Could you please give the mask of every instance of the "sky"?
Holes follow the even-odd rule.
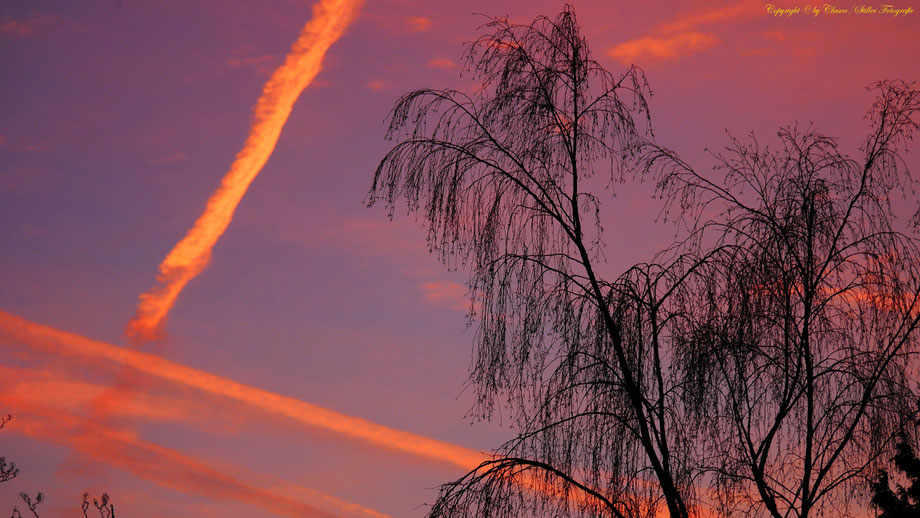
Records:
[[[0,7],[0,413],[14,416],[0,432],[0,454],[19,465],[20,475],[0,486],[0,513],[11,510],[20,491],[46,493],[41,517],[79,516],[81,494],[109,492],[120,516],[272,516],[423,517],[438,485],[457,478],[516,432],[498,416],[490,423],[470,418],[474,392],[466,384],[474,329],[467,327],[464,271],[449,271],[429,255],[420,223],[414,216],[363,206],[375,167],[392,144],[384,139],[386,115],[399,95],[417,88],[471,88],[472,78],[460,67],[463,44],[476,37],[486,14],[526,24],[539,14],[556,16],[563,4],[551,1],[283,0],[162,1],[98,0],[94,2],[5,0]],[[718,1],[574,1],[594,58],[615,74],[631,64],[642,66],[653,92],[649,105],[656,138],[704,170],[713,163],[704,150],[726,146],[726,132],[774,143],[777,128],[797,121],[839,138],[843,150],[857,155],[871,98],[864,87],[880,79],[920,80],[920,13],[862,12],[847,4],[814,15],[809,4]],[[670,243],[676,228],[661,220],[648,183],[635,179],[603,195],[607,271],[619,272]],[[920,9],[920,4],[892,2],[892,9]],[[916,148],[907,163],[919,165]]]

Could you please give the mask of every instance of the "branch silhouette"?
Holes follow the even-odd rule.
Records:
[[[897,227],[890,200],[895,194],[911,195],[914,183],[901,156],[916,129],[920,92],[911,82],[882,81],[869,88],[876,98],[868,114],[871,130],[857,159],[842,154],[835,139],[795,125],[779,130],[777,148],[733,137],[711,172],[701,172],[653,138],[647,100],[650,94],[643,72],[634,66],[614,76],[592,58],[570,5],[555,18],[539,17],[526,26],[493,17],[482,27],[483,35],[467,46],[465,71],[480,85],[473,93],[426,89],[402,95],[390,113],[387,138],[397,141],[378,166],[365,203],[418,214],[426,225],[430,250],[449,267],[469,270],[470,323],[476,326],[470,384],[476,391],[475,417],[489,420],[499,408],[508,412],[519,435],[495,450],[494,458],[442,488],[429,517],[599,516],[632,517],[745,514],[780,518],[854,514],[852,496],[879,467],[912,416],[920,321],[920,244],[914,227]],[[628,242],[606,246],[600,213],[604,179],[608,191],[628,176],[654,177],[665,217],[682,225],[680,238],[650,259],[609,280],[602,275],[605,253],[629,251]]]

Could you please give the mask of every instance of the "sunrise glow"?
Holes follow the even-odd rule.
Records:
[[[877,515],[869,482],[884,467],[895,484],[908,480],[890,460],[920,394],[920,200],[915,183],[920,166],[920,4],[813,5],[739,0],[676,2],[472,0],[459,2],[333,0],[118,2],[7,2],[0,11],[0,389],[0,513],[27,516],[40,491],[39,518],[83,517],[82,501],[108,495],[119,518],[209,517],[232,518],[456,518],[566,515],[565,508],[608,507],[595,514],[631,518],[641,511],[657,517],[798,516],[808,499],[809,514]]]

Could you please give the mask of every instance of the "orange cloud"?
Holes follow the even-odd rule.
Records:
[[[2,369],[5,376],[23,377],[0,392],[5,396],[43,403],[58,409],[67,409],[82,406],[105,389],[104,386],[79,381],[67,380],[34,379],[35,372],[23,372],[23,369]],[[182,401],[169,398],[150,396],[146,395],[142,397],[138,395],[127,404],[118,408],[120,415],[147,419],[182,422],[186,422],[198,416],[188,410]]]
[[[447,281],[431,282],[422,283],[419,287],[423,290],[425,300],[436,304],[445,305],[453,309],[465,311],[469,309],[470,302],[466,299],[467,291],[466,286],[458,283]]]
[[[203,270],[209,262],[212,249],[231,221],[234,211],[251,183],[267,161],[273,151],[285,123],[299,95],[313,80],[320,71],[323,57],[331,45],[340,37],[357,13],[361,0],[321,0],[313,7],[313,19],[306,24],[285,60],[266,83],[254,109],[253,120],[248,137],[218,189],[212,194],[203,213],[184,237],[169,253],[159,266],[158,283],[152,290],[141,295],[137,312],[127,326],[126,334],[136,341],[152,340],[162,336],[164,320],[179,294],[186,284]]]
[[[73,378],[69,372],[54,368],[34,369],[18,366],[14,368],[0,365],[0,394],[45,405],[60,411],[71,411],[77,408],[85,408],[93,399],[97,398],[107,390],[109,386]],[[137,392],[132,392],[129,397],[125,397],[112,409],[118,417],[136,418],[148,420],[184,423],[197,423],[211,425],[217,417],[227,425],[221,429],[232,429],[242,423],[244,417],[239,416],[236,412],[220,412],[221,409],[213,405],[184,398]]]
[[[5,394],[0,394],[0,401],[17,414],[16,425],[9,428],[31,437],[68,446],[92,459],[110,464],[148,481],[183,492],[202,495],[219,500],[230,499],[254,505],[280,515],[295,517],[333,518],[338,515],[266,489],[254,487],[177,451],[144,441],[132,434],[106,428],[92,421]],[[324,494],[321,500],[327,504],[334,504],[337,512],[359,513],[363,516],[386,518],[384,514]],[[317,496],[311,489],[310,495]]]
[[[95,364],[101,359],[213,395],[225,398],[311,426],[322,428],[375,445],[453,464],[471,471],[489,458],[485,454],[447,443],[390,428],[291,398],[275,394],[168,361],[157,356],[111,345],[29,322],[0,310],[0,339],[71,357],[80,357]],[[209,496],[230,498],[250,502],[249,495],[255,493],[273,495],[274,493],[253,489],[223,496],[207,491],[214,487],[222,488],[241,483],[218,473],[222,478],[206,483],[195,478],[209,476],[214,470],[195,460],[168,449],[139,441],[134,434],[110,430],[91,420],[68,415],[55,404],[53,411],[45,411],[45,418],[64,419],[62,423],[35,425],[32,419],[20,418],[56,397],[50,393],[51,384],[27,384],[16,391],[0,391],[0,402],[15,410],[19,422],[27,421],[28,435],[60,443],[165,486]],[[343,501],[308,488],[284,486],[281,491],[286,494],[297,494],[314,503],[323,503],[342,512],[385,518],[383,514],[356,504]],[[517,482],[520,487],[562,500],[580,502],[593,498],[580,492],[563,494],[536,474],[522,476]],[[133,408],[118,406],[119,413],[155,419],[165,417],[148,404],[135,403]],[[175,470],[193,470],[184,476],[192,482],[174,487]],[[150,469],[148,456],[169,464],[141,474],[135,470]],[[282,514],[291,502],[286,496],[279,502],[268,500],[263,504],[277,506]],[[64,382],[58,387],[68,389],[81,386]],[[114,447],[103,449],[99,444],[113,442]],[[28,394],[28,387],[39,387],[35,393]],[[64,429],[51,431],[63,423]],[[127,451],[130,446],[140,451]],[[433,283],[447,286],[454,283]],[[6,374],[0,366],[0,376]]]
[[[638,38],[624,42],[610,49],[607,54],[628,65],[638,59],[675,59],[707,49],[719,41],[714,34],[697,31],[700,26],[718,24],[761,13],[763,8],[763,4],[748,0],[742,0],[741,2],[712,10],[691,14],[659,25],[652,36]]]
[[[786,32],[778,29],[764,32],[763,35],[766,39],[770,39],[776,41],[782,41],[786,39]]]
[[[741,17],[762,14],[764,4],[745,0],[737,4],[697,14],[693,14],[664,24],[659,29],[666,33],[674,33],[691,31],[697,28],[701,25],[724,22],[736,19]]]
[[[665,38],[649,37],[644,37],[622,43],[609,50],[608,54],[624,63],[631,63],[639,59],[674,59],[703,50],[715,44],[718,40],[715,35],[695,32],[688,32]]]
[[[423,233],[419,227],[403,220],[395,221],[367,218],[349,218],[328,232],[328,239],[337,241],[348,248],[360,246],[362,250],[368,250],[373,253],[404,264],[407,257],[428,257],[428,252]]]
[[[460,466],[465,469],[475,468],[488,457],[482,453],[455,445],[383,426],[360,418],[350,416],[296,399],[238,383],[229,379],[175,363],[158,356],[112,345],[30,322],[0,310],[0,338],[69,357],[84,358],[92,361],[105,360],[184,386],[194,388],[206,393],[227,398],[260,410],[291,419],[302,424],[335,432],[349,438],[366,442],[370,444]]]
[[[405,24],[408,29],[415,32],[424,31],[429,29],[432,23],[430,19],[423,17],[413,16],[409,17],[405,20]]]
[[[447,70],[457,68],[458,64],[449,59],[445,58],[433,58],[426,63],[428,67],[438,68]]]

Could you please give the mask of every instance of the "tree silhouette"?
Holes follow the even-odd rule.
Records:
[[[28,510],[31,514],[33,518],[39,518],[39,515],[36,508],[44,501],[44,496],[42,492],[38,492],[34,498],[34,499],[28,494],[22,491],[19,495],[21,500],[25,503]],[[21,518],[23,516],[17,507],[14,508],[10,518]]]
[[[107,493],[103,493],[100,499],[93,498],[92,505],[96,510],[101,518],[115,518],[114,504],[110,504],[110,498]],[[88,514],[90,507],[89,494],[85,492],[83,496],[82,509],[84,518],[89,518]]]
[[[813,130],[783,129],[778,150],[734,139],[725,154],[717,154],[719,182],[697,172],[673,152],[651,141],[644,74],[634,66],[616,77],[592,60],[570,5],[555,20],[540,16],[527,26],[496,17],[484,26],[485,34],[468,46],[466,68],[482,85],[473,95],[451,90],[418,90],[399,98],[391,113],[387,137],[399,140],[377,166],[367,204],[384,203],[391,217],[402,202],[426,222],[430,249],[449,266],[470,268],[471,322],[477,322],[471,379],[477,393],[477,415],[489,419],[499,407],[508,411],[519,433],[489,460],[457,481],[443,485],[429,517],[596,516],[630,517],[655,516],[663,507],[674,518],[700,513],[794,516],[849,512],[847,504],[903,428],[917,389],[912,377],[920,323],[920,249],[916,236],[895,229],[890,196],[912,186],[898,152],[913,133],[920,96],[914,86],[892,80],[874,85],[878,97],[868,116],[873,127],[858,161],[840,154],[836,141]],[[610,187],[627,173],[655,175],[668,214],[678,213],[690,232],[676,244],[610,281],[601,277],[605,249],[597,185]]]
[[[698,173],[665,148],[649,146],[647,166],[661,169],[659,189],[694,225],[690,248],[715,252],[691,277],[679,332],[674,337],[674,350],[684,371],[687,396],[700,402],[696,417],[711,433],[701,467],[718,493],[721,510],[766,511],[773,516],[849,515],[853,497],[912,417],[917,388],[915,372],[920,322],[920,244],[915,234],[897,230],[890,199],[913,185],[898,152],[918,126],[913,118],[920,108],[920,91],[902,81],[884,81],[869,88],[878,95],[868,115],[872,128],[858,160],[842,155],[835,140],[808,129],[787,128],[779,131],[780,149],[734,139],[725,153],[716,155],[723,178],[720,183]]]
[[[877,518],[908,518],[920,515],[920,462],[909,442],[906,435],[901,437],[897,445],[897,452],[892,460],[899,471],[910,480],[910,485],[906,488],[898,484],[895,491],[890,488],[888,470],[880,470],[879,475],[871,482],[870,486],[872,493],[872,504],[881,511]]]
[[[38,492],[34,498],[27,493],[19,492],[19,498],[26,507],[33,518],[39,518],[37,507],[43,502],[45,498],[43,492]],[[101,518],[115,518],[114,504],[110,504],[110,499],[108,493],[103,493],[101,499],[93,499],[93,504]],[[8,481],[16,477],[20,472],[13,462],[8,464],[5,457],[0,456],[0,483]],[[84,493],[82,507],[84,518],[88,518],[87,513],[90,505],[88,493]],[[0,430],[13,419],[11,415],[7,415],[6,417],[0,418]],[[22,518],[22,513],[16,505],[14,507],[10,518]]]
[[[14,478],[18,475],[19,471],[15,464],[11,462],[8,463],[5,457],[0,456],[0,483],[8,481]],[[7,423],[11,421],[12,417],[10,414],[5,417],[0,418],[0,429],[6,426]]]
[[[525,510],[550,515],[568,514],[627,516],[652,515],[661,499],[673,516],[689,516],[684,491],[690,484],[688,467],[675,452],[685,446],[662,367],[653,328],[662,323],[634,300],[651,295],[665,271],[634,272],[648,284],[639,289],[603,280],[597,270],[603,251],[598,197],[584,187],[601,171],[610,186],[627,171],[629,161],[648,135],[647,87],[641,70],[633,67],[616,77],[593,60],[570,6],[554,20],[539,16],[531,25],[517,25],[499,17],[484,25],[486,34],[467,47],[467,68],[482,85],[474,95],[451,90],[420,90],[404,95],[391,111],[388,137],[401,139],[378,166],[367,204],[384,203],[392,215],[400,198],[426,219],[430,246],[447,265],[469,264],[471,292],[478,322],[472,373],[481,417],[490,417],[498,404],[507,404],[522,434],[501,449],[501,454],[456,483],[445,485],[431,516],[513,516]]]
[[[103,493],[100,499],[92,498],[92,505],[89,500],[89,492],[84,492],[81,508],[84,518],[89,518],[89,510],[91,506],[95,508],[100,518],[115,518],[114,504],[110,503],[110,498],[107,493]],[[42,492],[38,492],[34,498],[22,491],[19,496],[33,518],[40,518],[37,508],[44,500],[44,496]],[[18,507],[14,507],[11,518],[22,518],[23,516]]]

